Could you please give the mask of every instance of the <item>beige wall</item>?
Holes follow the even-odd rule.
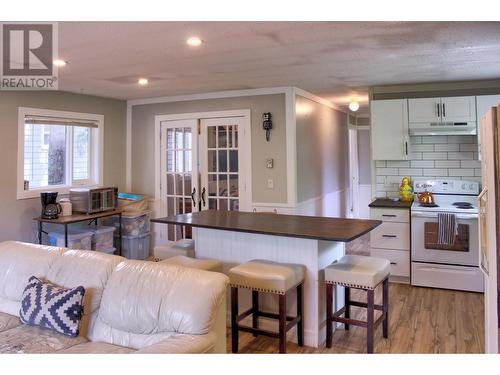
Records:
[[[260,202],[285,203],[287,196],[285,116],[285,94],[280,94],[269,95],[188,101],[152,104],[132,106],[132,190],[137,193],[147,194],[153,198],[155,191],[155,153],[154,149],[155,139],[155,116],[163,114],[178,114],[199,112],[250,109],[251,113],[252,186],[253,202]],[[262,129],[262,116],[264,112],[272,112],[273,127],[269,142],[265,142],[265,133]],[[266,169],[266,158],[274,158],[274,169]],[[274,179],[274,189],[267,189],[267,179]]]
[[[347,118],[346,114],[297,95],[296,102],[297,112],[296,116],[297,136],[297,191],[298,203],[306,200],[321,197],[333,192],[346,190],[348,186],[348,162],[349,158],[348,149],[348,137]]]
[[[31,242],[35,240],[35,226],[32,218],[39,215],[41,207],[39,198],[16,200],[18,125],[18,107],[28,107],[78,112],[100,114],[104,115],[104,185],[115,185],[121,188],[125,188],[126,122],[126,105],[125,101],[61,92],[5,92],[0,92],[0,160],[2,164],[2,171],[0,175],[0,240],[22,240]]]

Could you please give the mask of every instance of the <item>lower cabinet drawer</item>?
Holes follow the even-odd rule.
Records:
[[[410,277],[410,251],[391,250],[371,248],[371,256],[381,258],[388,259],[391,263],[391,276],[397,276]]]
[[[482,271],[477,267],[473,267],[449,265],[436,264],[412,262],[412,278],[411,285],[438,288],[478,292],[484,292],[484,284]]]
[[[400,250],[410,250],[410,229],[409,224],[403,223],[384,222],[370,233],[370,245],[374,248],[378,248]]]

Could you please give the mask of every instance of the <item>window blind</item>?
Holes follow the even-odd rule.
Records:
[[[79,127],[98,128],[98,122],[93,120],[79,119],[73,119],[61,118],[45,116],[33,116],[25,116],[25,124],[55,125],[74,126]]]

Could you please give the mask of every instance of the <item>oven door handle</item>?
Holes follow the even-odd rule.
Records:
[[[413,212],[412,211],[411,216],[417,218],[432,218],[436,219],[438,218],[438,214],[437,213],[433,214],[429,213],[419,213]],[[455,215],[457,219],[470,220],[476,219],[478,218],[478,214],[455,214]]]

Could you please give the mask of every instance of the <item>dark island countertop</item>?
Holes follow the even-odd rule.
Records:
[[[151,222],[168,224],[185,225],[195,227],[269,235],[343,242],[349,242],[369,232],[381,224],[383,222],[376,220],[369,220],[334,218],[275,214],[216,210],[207,210],[199,212],[172,216],[163,218],[151,219]]]
[[[376,208],[395,208],[410,209],[412,204],[412,202],[408,202],[396,201],[390,199],[378,198],[369,204],[369,207]]]

